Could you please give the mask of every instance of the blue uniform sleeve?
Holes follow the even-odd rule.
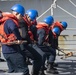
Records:
[[[4,26],[5,30],[5,31],[7,34],[14,33],[18,40],[21,40],[22,39],[19,32],[17,25],[16,26],[15,22],[12,21],[14,20],[9,19],[11,20],[7,20],[5,23],[5,28]]]
[[[38,37],[38,43],[39,45],[43,45],[43,43],[45,40],[45,33],[44,29],[40,29],[37,31]]]
[[[55,38],[51,30],[49,32],[49,44],[51,44],[51,47],[55,49],[58,48],[58,37]]]
[[[53,34],[51,29],[49,32],[49,42],[48,40],[49,44],[52,44],[53,40]]]

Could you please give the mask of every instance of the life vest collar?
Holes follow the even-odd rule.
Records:
[[[8,12],[4,12],[2,13],[3,17],[0,19],[0,23],[4,23],[7,19],[11,19],[16,23],[17,27],[19,27],[18,23],[18,19],[12,14]]]
[[[52,30],[54,27],[59,27],[61,32],[62,30],[63,32],[63,28],[60,22],[58,21],[57,21],[54,23],[53,24],[51,27]]]

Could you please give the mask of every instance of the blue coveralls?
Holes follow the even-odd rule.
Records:
[[[56,55],[56,50],[58,47],[58,38],[59,34],[58,36],[57,34],[55,38],[51,30],[49,32],[49,44],[51,44],[51,47],[54,49],[55,53],[54,61],[55,61]]]
[[[33,68],[32,71],[33,69],[33,74],[38,75],[40,70],[43,63],[43,59],[44,61],[43,57],[45,56],[45,53],[39,48],[38,47],[36,44],[32,43],[32,42],[28,34],[28,25],[27,24],[23,19],[20,23],[20,30],[22,34],[22,38],[27,40],[29,42],[26,44],[24,43],[23,45],[25,50],[26,48],[30,53],[29,52],[30,56],[32,56],[31,59],[33,59]],[[26,52],[26,50],[24,51]],[[26,35],[27,35],[27,36],[26,37]],[[36,39],[37,39],[37,38],[36,37]],[[27,53],[25,53],[25,54],[26,54]],[[31,54],[32,54],[33,55],[31,55]]]
[[[38,44],[41,49],[46,53],[47,57],[49,60],[48,61],[50,64],[54,62],[56,54],[56,52],[52,47],[45,45],[42,44],[45,42],[45,38],[46,34],[45,30],[42,28],[43,29],[38,29],[37,33],[38,35]]]
[[[19,45],[15,44],[13,45],[2,45],[2,51],[5,58],[7,62],[8,68],[9,69],[8,72],[10,73],[15,72],[15,73],[19,72],[23,72],[24,74],[25,75],[29,75],[29,70],[27,65],[26,64],[22,54],[19,52],[22,52]],[[22,39],[18,30],[18,28],[14,22],[14,21],[10,19],[6,21],[4,25],[4,30],[6,34],[9,34],[14,33],[17,38],[17,40],[21,40]]]

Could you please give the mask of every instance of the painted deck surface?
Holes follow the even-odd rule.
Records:
[[[58,63],[58,65],[57,69],[59,73],[60,74],[54,74],[57,75],[76,75],[76,57],[75,56],[71,57],[68,58],[63,60],[59,58],[61,58],[61,56],[57,56],[56,59],[56,61],[54,62]],[[22,73],[12,73],[2,72],[1,70],[7,70],[8,69],[7,66],[6,62],[0,62],[0,71],[0,75],[22,75]],[[30,64],[29,67],[30,73],[31,71],[32,66]],[[46,75],[55,75],[53,74],[47,74],[45,70]]]

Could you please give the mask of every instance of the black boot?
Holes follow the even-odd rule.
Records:
[[[32,67],[31,75],[39,75],[39,72],[38,72],[33,68]]]
[[[44,70],[47,70],[47,67],[44,66]]]
[[[40,72],[39,70],[39,75],[46,75],[44,71],[44,67],[41,67]]]
[[[57,70],[56,68],[53,68],[58,66],[58,64],[54,62],[50,63],[47,61],[47,64],[45,68],[47,69],[47,68],[49,64],[52,65],[52,67],[51,65],[52,69]],[[45,70],[45,69],[44,68],[44,70]]]
[[[24,75],[31,75],[29,74],[21,74]]]
[[[54,62],[53,66],[56,67],[58,67],[58,63],[56,63]]]
[[[46,71],[48,73],[54,74],[58,74],[58,71],[53,67],[53,63],[50,64],[49,63]]]
[[[30,75],[39,75],[39,74],[32,72],[32,74]]]
[[[40,70],[39,75],[47,75],[43,72],[45,71],[41,71]]]
[[[32,64],[29,57],[27,57],[26,60],[26,64],[28,65],[32,65]]]
[[[0,62],[5,62],[5,60],[1,58],[0,57]]]

